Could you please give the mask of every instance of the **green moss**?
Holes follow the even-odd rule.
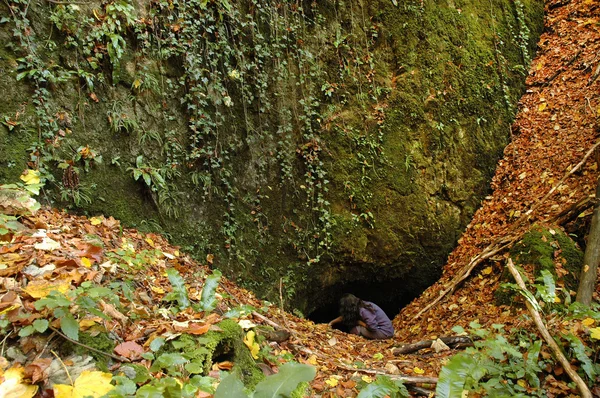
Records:
[[[264,378],[262,371],[258,368],[250,352],[243,341],[243,331],[235,321],[228,319],[216,325],[220,330],[212,330],[201,336],[183,335],[164,346],[160,352],[180,352],[183,356],[204,369],[204,374],[207,375],[215,362],[230,361],[234,363],[233,371],[244,383],[247,387],[251,388]]]
[[[115,341],[109,337],[108,332],[101,332],[97,334],[94,334],[86,332],[80,332],[79,337],[79,342],[87,346],[91,347],[108,354],[112,354],[115,347]],[[110,359],[108,356],[95,352],[79,345],[72,344],[72,350],[78,355],[90,355],[95,359],[97,367],[101,370],[108,371],[108,362]]]
[[[558,286],[563,285],[568,290],[577,291],[578,277],[583,261],[583,252],[572,239],[559,228],[555,226],[548,226],[534,225],[511,250],[510,255],[517,265],[524,267],[533,267],[533,273],[536,278],[541,275],[541,270],[546,270],[552,273]],[[499,304],[509,304],[515,293],[501,287],[496,293],[496,299]],[[560,263],[568,273],[558,278],[555,266],[556,261]],[[506,272],[502,275],[505,281],[511,280],[510,275]]]

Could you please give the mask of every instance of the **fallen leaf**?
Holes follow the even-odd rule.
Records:
[[[418,367],[414,367],[413,370],[414,373],[417,374],[424,374],[425,372],[424,370]]]
[[[55,384],[53,388],[55,398],[81,398],[88,397],[97,398],[106,394],[115,387],[110,382],[112,378],[112,374],[98,371],[86,371],[88,370],[82,372],[80,376],[75,381],[73,386],[61,384]]]
[[[20,366],[14,366],[6,371],[3,376],[4,381],[0,385],[0,397],[7,398],[31,398],[37,393],[38,387],[33,385],[22,384],[24,373],[24,368]]]
[[[362,376],[361,378],[365,383],[369,383],[369,384],[373,382],[373,379],[371,377],[364,375],[366,376]]]
[[[196,322],[192,322],[186,330],[183,331],[186,333],[196,335],[200,335],[204,334],[210,330],[211,324],[209,323],[201,324]]]
[[[600,327],[598,327],[590,329],[590,337],[597,340],[600,340]]]
[[[57,249],[61,247],[60,243],[50,238],[46,237],[44,237],[42,241],[43,242],[36,243],[34,246],[35,249],[48,251],[52,251]]]
[[[49,295],[52,290],[57,291],[64,294],[69,291],[71,285],[70,281],[65,279],[61,280],[53,281],[41,280],[37,279],[30,282],[23,290],[27,293],[32,297],[37,299],[45,297]]]
[[[100,225],[102,222],[103,218],[99,217],[92,217],[89,219],[91,224],[95,226],[98,225]]]
[[[141,356],[145,351],[142,346],[137,343],[133,341],[129,341],[120,344],[115,347],[114,352],[119,355],[129,359],[135,360],[141,358]]]
[[[588,317],[582,321],[582,324],[585,326],[590,326],[594,324],[595,322],[595,320],[591,318]]]
[[[442,340],[438,338],[432,343],[431,348],[433,348],[437,354],[438,352],[445,351],[450,350],[450,349]]]
[[[249,330],[243,340],[247,347],[249,348],[253,358],[258,360],[258,353],[260,350],[260,346],[255,341],[255,333],[253,330]]]
[[[332,376],[327,380],[325,380],[325,383],[331,387],[336,387],[338,384],[338,380],[333,376]]]
[[[24,373],[27,378],[31,380],[32,383],[36,383],[43,380],[47,379],[47,373],[45,372],[52,362],[52,359],[48,358],[38,358],[31,363],[25,367]]]
[[[26,169],[20,177],[21,180],[25,182],[26,185],[39,184],[40,182],[40,172],[37,170]]]

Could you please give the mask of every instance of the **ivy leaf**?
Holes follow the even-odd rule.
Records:
[[[60,327],[63,333],[68,337],[78,342],[79,324],[69,312],[63,317],[61,319],[61,323]]]

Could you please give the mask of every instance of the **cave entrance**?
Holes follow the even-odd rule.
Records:
[[[400,311],[405,306],[411,302],[414,298],[418,297],[427,286],[423,286],[416,289],[413,287],[409,287],[406,278],[401,279],[393,279],[382,282],[380,281],[358,281],[335,285],[327,288],[320,294],[315,295],[314,310],[308,313],[307,318],[316,323],[327,323],[338,316],[338,304],[340,299],[344,294],[349,293],[353,294],[361,299],[375,303],[383,309],[390,319],[393,319]]]

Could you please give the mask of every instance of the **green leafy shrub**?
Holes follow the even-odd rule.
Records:
[[[483,339],[474,343],[474,347],[469,347],[464,352],[453,356],[447,364],[441,370],[436,390],[436,397],[450,398],[463,396],[464,392],[484,393],[490,396],[530,397],[546,397],[547,393],[542,387],[540,377],[542,370],[548,362],[540,357],[542,341],[528,335],[522,335],[510,340],[502,334],[503,325],[494,325],[496,331],[492,332],[482,329],[479,324],[471,322],[471,333]],[[460,326],[452,329],[459,334],[465,332]]]
[[[244,385],[235,375],[231,374],[224,378],[217,389],[214,396],[216,398],[265,398],[290,397],[301,383],[310,381],[316,376],[316,369],[312,366],[293,362],[289,362],[281,366],[278,373],[267,377],[256,385],[255,390],[248,395],[244,390]]]

